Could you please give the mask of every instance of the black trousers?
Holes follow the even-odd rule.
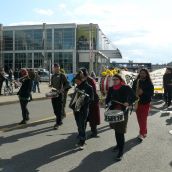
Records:
[[[58,96],[60,97],[56,97],[51,99],[54,112],[54,113],[56,117],[56,123],[57,125],[61,124],[62,120],[63,106],[62,95]]]
[[[82,144],[83,143],[84,145],[86,138],[86,126],[88,114],[88,107],[86,107],[84,108],[78,112],[74,112],[75,120],[78,128],[79,138]]]
[[[118,150],[119,148],[119,153],[123,153],[124,149],[125,142],[125,138],[124,133],[119,133],[115,131],[115,136],[117,144]]]
[[[169,107],[171,105],[172,95],[172,87],[166,87],[168,88],[164,88],[164,97],[166,104],[168,104]]]
[[[27,121],[25,120],[27,120],[29,116],[29,112],[27,108],[28,100],[26,100],[20,99],[20,103],[21,107],[23,120]]]
[[[67,96],[68,92],[66,92],[68,91],[64,92],[63,99],[63,103],[62,112],[62,116],[65,117],[66,117],[65,107],[66,107]]]

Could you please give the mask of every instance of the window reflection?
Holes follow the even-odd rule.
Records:
[[[72,49],[74,48],[75,32],[73,28],[65,28],[63,29],[55,29],[54,32],[54,48],[57,49]]]
[[[59,53],[54,53],[54,63],[59,63],[61,67],[62,68],[64,69],[66,73],[72,73],[72,69],[73,65],[72,66],[73,60],[73,53],[71,52],[57,52]]]
[[[13,50],[13,32],[11,31],[4,31],[3,34],[4,47],[5,48],[3,49],[8,51],[9,50]]]

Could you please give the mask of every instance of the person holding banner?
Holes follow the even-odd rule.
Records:
[[[164,107],[167,108],[171,105],[172,95],[172,68],[168,67],[167,66],[165,74],[163,76],[163,80],[164,94],[165,103]]]
[[[136,113],[139,126],[140,129],[138,139],[141,143],[143,140],[147,135],[147,119],[149,111],[151,99],[154,93],[154,87],[151,80],[149,73],[147,69],[141,69],[136,79],[135,81],[134,79],[133,85],[132,87],[136,94],[136,95],[139,99],[136,109]]]
[[[118,121],[114,121],[114,123],[110,123],[110,127],[115,130],[115,139],[116,137],[117,146],[115,146],[114,151],[118,150],[118,154],[116,158],[117,161],[119,161],[122,159],[124,151],[125,138],[124,133],[125,135],[128,121],[128,115],[129,111],[128,107],[133,104],[133,103],[136,99],[136,97],[132,89],[127,85],[125,85],[125,83],[120,75],[116,74],[113,77],[113,86],[109,88],[107,96],[105,101],[106,103],[106,108],[107,106],[109,110],[119,110],[123,111],[124,120],[119,122]]]

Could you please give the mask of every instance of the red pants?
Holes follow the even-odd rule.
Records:
[[[144,137],[147,133],[147,119],[149,111],[150,105],[150,103],[146,104],[139,104],[137,109],[136,112],[138,122],[140,130],[140,135],[142,135]]]

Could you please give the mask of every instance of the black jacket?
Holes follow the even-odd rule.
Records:
[[[111,87],[109,88],[107,96],[105,102],[106,100],[106,104],[107,106],[110,102],[111,104],[110,109],[114,109],[115,105],[120,105],[119,103],[115,102],[116,101],[123,103],[127,102],[129,105],[133,105],[132,104],[136,99],[136,97],[133,91],[129,86],[125,85],[121,86],[121,88],[117,90],[114,90],[113,87]],[[121,110],[125,110],[125,106],[121,105],[121,109]]]
[[[24,98],[27,99],[31,96],[30,95],[32,88],[32,80],[28,78],[26,78],[21,81],[22,82],[22,86],[21,86],[19,91],[18,94],[20,98]]]
[[[64,91],[68,91],[71,87],[69,82],[66,77],[63,73],[58,73],[60,74],[53,74],[51,78],[51,86],[57,89],[58,90],[63,89]]]
[[[172,84],[172,74],[164,74],[163,77],[163,86],[165,89],[169,87],[172,87],[172,85],[168,85],[171,84]]]
[[[139,103],[142,104],[146,104],[151,102],[152,97],[154,93],[154,87],[152,83],[150,81],[146,80],[139,80],[139,88],[143,90],[143,94],[139,96]],[[137,82],[137,81],[136,79],[133,83],[133,86],[132,87],[135,92],[136,92]]]

